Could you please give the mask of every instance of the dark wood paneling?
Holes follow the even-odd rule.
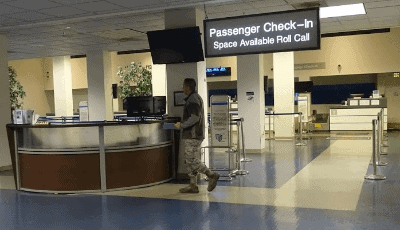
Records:
[[[107,189],[137,186],[149,184],[166,180],[172,177],[172,146],[157,148],[155,149],[134,151],[118,152],[106,152],[106,161]]]
[[[20,154],[19,159],[21,186],[22,188],[26,188],[40,190],[70,191],[85,190],[97,190],[101,188],[100,169],[100,165],[99,154],[63,155],[46,155]]]
[[[10,155],[12,162],[13,173],[14,175],[15,188],[17,188],[17,177],[16,170],[15,153],[15,149],[14,132],[14,128],[10,127],[12,126],[7,125],[6,127],[8,139],[10,154]]]

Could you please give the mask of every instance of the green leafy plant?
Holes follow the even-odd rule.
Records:
[[[21,84],[17,79],[16,81],[17,74],[15,70],[10,65],[8,68],[9,81],[10,99],[10,105],[12,109],[12,110],[21,108],[23,103],[22,100],[26,95],[25,90],[24,92],[23,87]]]
[[[117,74],[121,79],[120,86],[119,85],[120,91],[119,96],[123,99],[129,96],[148,96],[152,95],[152,84],[151,82],[152,78],[151,65],[142,66],[141,63],[130,62],[130,65],[123,68],[119,66]],[[131,83],[136,83],[136,86],[130,87]]]

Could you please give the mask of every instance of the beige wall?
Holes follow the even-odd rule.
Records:
[[[326,38],[321,39],[321,50],[295,52],[295,64],[322,62],[326,62],[326,68],[319,70],[299,70],[295,71],[295,76],[318,76],[341,75],[375,73],[395,72],[400,70],[398,64],[400,60],[400,29],[391,29],[391,33],[383,33],[364,35],[358,35],[338,37]],[[337,67],[340,63],[341,68]]]
[[[45,83],[45,89],[48,90],[52,90],[54,89],[53,80],[53,65],[52,58],[44,58],[42,59],[43,65],[43,76],[45,76],[44,85]]]
[[[26,96],[23,100],[23,109],[33,109],[37,113],[41,115],[45,115],[50,109],[47,100],[45,92],[45,82],[47,77],[43,75],[44,71],[44,63],[45,63],[43,59],[28,59],[30,60],[9,61],[9,66],[11,66],[16,70],[17,74],[17,80],[23,85]]]
[[[295,70],[295,77],[299,77],[301,81],[307,81],[312,76],[350,75],[356,74],[382,73],[399,71],[400,51],[400,28],[393,28],[390,33],[383,33],[360,35],[324,38],[321,39],[321,50],[299,51],[294,52],[294,56],[295,64],[325,62],[325,69],[307,70]],[[270,79],[273,78],[272,63],[272,54],[264,54],[264,69],[265,75],[268,75]],[[340,63],[341,68],[337,68]]]
[[[71,64],[72,84],[72,88],[75,89],[80,89],[87,88],[87,63],[86,58],[75,58],[71,59]]]
[[[86,58],[72,58],[71,61],[72,86],[73,89],[78,89],[87,88],[87,67]],[[53,64],[52,58],[43,58],[43,75],[46,76],[45,81],[45,89],[48,90],[54,90],[53,79],[53,69],[52,62]]]

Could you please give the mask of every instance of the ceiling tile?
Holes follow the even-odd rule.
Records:
[[[366,3],[371,2],[382,2],[387,0],[364,0],[362,1]]]
[[[100,0],[51,0],[51,1],[59,3],[65,5],[69,5],[78,4],[91,2],[98,1]]]
[[[295,8],[290,5],[283,5],[281,6],[276,6],[264,8],[260,8],[260,11],[263,13],[278,12],[282,11],[295,10]]]
[[[89,11],[85,11],[71,7],[67,6],[61,6],[63,7],[59,7],[48,9],[44,9],[39,11],[39,12],[60,17],[76,16],[89,13],[87,12]]]
[[[322,23],[327,22],[338,22],[338,19],[334,17],[330,18],[324,18],[320,19],[321,24]]]
[[[17,25],[24,22],[23,20],[7,16],[0,15],[0,27],[6,27],[10,26]]]
[[[20,12],[25,11],[25,9],[17,8],[18,7],[9,6],[4,4],[0,4],[0,15],[7,14],[12,14]]]
[[[365,8],[369,9],[370,8],[378,8],[392,6],[399,6],[400,4],[400,0],[389,0],[391,1],[387,1],[375,2],[365,3]]]
[[[35,11],[22,11],[24,12],[20,12],[17,14],[13,14],[12,17],[15,17],[22,20],[29,21],[29,23],[31,23],[37,21],[42,21],[45,19],[54,18],[54,16],[45,14],[39,13]]]
[[[116,10],[123,10],[124,8],[111,3],[105,2],[99,1],[101,2],[92,2],[88,3],[80,4],[73,5],[73,7],[79,9],[91,12],[111,11]]]
[[[400,13],[399,8],[395,7],[384,7],[380,8],[368,9],[367,14],[368,18],[375,17],[382,17],[399,15]]]
[[[338,21],[334,22],[321,22],[321,28],[328,27],[336,26],[340,26],[343,25],[339,22]]]
[[[370,23],[371,22],[386,21],[390,21],[398,19],[400,19],[400,16],[395,17],[395,18],[392,16],[388,17],[377,17],[369,18]]]
[[[334,26],[325,28],[321,27],[321,34],[329,33],[333,33],[340,32],[344,31],[344,29],[342,25],[338,26]]]
[[[371,26],[376,28],[389,27],[398,27],[400,25],[400,21],[398,20],[387,20],[383,21],[377,21],[371,22]]]
[[[327,5],[328,6],[332,6],[347,5],[352,4],[361,3],[364,1],[362,0],[325,0],[325,1]]]
[[[368,20],[368,16],[365,14],[363,15],[357,15],[349,16],[337,17],[337,20],[340,21],[345,21],[360,20]]]
[[[315,2],[315,0],[286,0],[286,2],[288,2],[290,4],[295,4],[307,2]]]
[[[135,1],[117,0],[112,0],[112,3],[123,7],[133,8],[137,9],[141,9],[145,8],[149,6],[161,5],[165,5],[165,3],[159,0],[153,0],[139,1]]]
[[[259,8],[263,8],[272,6],[287,5],[287,3],[285,1],[281,0],[271,0],[267,1],[252,1],[246,2],[253,7]]]
[[[29,10],[37,10],[55,7],[61,6],[61,4],[60,4],[46,0],[15,0],[13,1],[4,3],[7,5],[12,6],[13,6]]]
[[[253,7],[248,4],[244,3],[235,3],[235,4],[217,5],[212,7],[206,8],[208,13],[213,14],[211,13],[226,12],[232,12],[240,10],[252,9]]]

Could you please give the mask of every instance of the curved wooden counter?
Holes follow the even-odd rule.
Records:
[[[136,122],[106,122],[86,124],[82,123],[47,125],[17,125],[11,124],[7,125],[7,130],[16,186],[17,190],[54,193],[69,193],[116,190],[148,186],[165,182],[172,179],[176,172],[175,161],[175,147],[174,136],[177,137],[176,132],[162,129],[163,122],[175,122],[174,121],[165,121]]]

